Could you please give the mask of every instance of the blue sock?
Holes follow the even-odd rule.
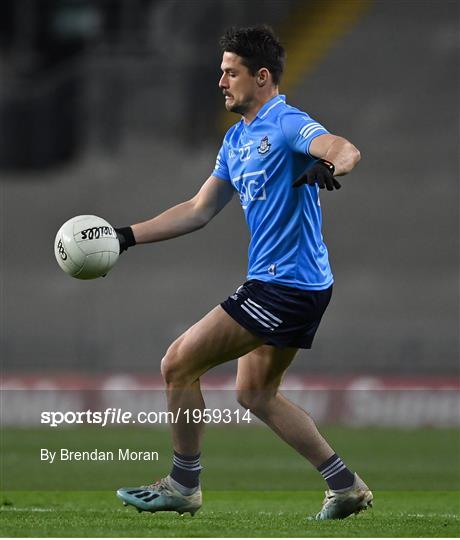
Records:
[[[199,486],[199,476],[202,469],[200,462],[200,453],[193,456],[188,456],[180,454],[174,451],[173,462],[173,466],[170,475],[171,478],[179,484],[188,488],[195,488]]]
[[[326,481],[330,489],[335,491],[340,490],[345,490],[351,487],[354,482],[354,475],[346,466],[338,455],[336,453],[323,463],[317,469]]]

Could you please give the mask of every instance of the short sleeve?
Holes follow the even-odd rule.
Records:
[[[225,142],[221,147],[219,151],[216,159],[216,163],[212,175],[220,178],[224,180],[230,181],[230,176],[227,163],[225,148]]]
[[[281,129],[285,137],[290,148],[296,152],[309,155],[309,148],[312,140],[317,136],[329,133],[324,127],[313,119],[308,114],[298,111],[294,111],[283,115],[281,118]]]

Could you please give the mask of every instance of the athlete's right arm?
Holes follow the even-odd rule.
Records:
[[[234,190],[231,183],[211,175],[206,181],[196,195],[189,200],[170,208],[152,219],[132,225],[132,226],[116,230],[120,241],[120,253],[135,244],[157,242],[180,236],[202,228],[229,203],[232,197]]]

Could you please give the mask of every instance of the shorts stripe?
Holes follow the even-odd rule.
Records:
[[[258,309],[254,307],[252,307],[248,302],[249,299],[243,302],[250,311],[255,313],[258,315],[268,323],[272,326],[276,327],[279,326],[279,323],[276,323]]]
[[[232,318],[244,328],[263,339],[264,344],[280,348],[291,347],[295,348],[310,349],[323,314],[330,300],[332,292],[332,285],[323,290],[305,290],[254,279],[250,279],[241,286],[220,305]],[[327,474],[334,473],[340,465],[333,462],[325,472]]]
[[[276,322],[279,323],[275,326],[277,326],[283,322],[283,321],[271,313],[267,310],[263,308],[258,304],[249,298],[248,297],[247,301],[257,307],[261,310],[268,316]]]
[[[270,326],[261,320],[254,314],[243,304],[241,304],[241,308],[249,314],[253,319],[257,320],[260,324],[269,329],[271,330],[275,329],[271,326]]]

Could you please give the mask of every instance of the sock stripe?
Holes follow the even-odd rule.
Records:
[[[339,468],[330,474],[323,476],[324,479],[327,480],[332,477],[336,475],[339,472],[347,468],[345,464],[342,464]]]
[[[201,465],[199,464],[195,466],[187,467],[180,465],[176,464],[178,463],[173,463],[173,466],[177,468],[181,469],[185,471],[198,471],[202,469]]]
[[[173,456],[187,461],[194,461],[199,459],[201,455],[201,453],[196,454],[191,456],[187,455],[181,454],[175,451],[173,451]]]
[[[329,458],[319,467],[317,469],[323,477],[331,490],[344,490],[350,488],[353,484],[355,479],[354,475],[347,467],[340,457],[335,454]]]
[[[341,460],[338,456],[334,461],[327,466],[327,467],[318,469],[321,474],[326,474],[333,468],[338,464],[341,463]]]
[[[184,467],[180,466],[175,463],[172,464],[176,467],[176,468],[181,469],[185,471],[199,471],[202,469],[201,465],[200,465],[193,467]]]
[[[180,454],[174,451],[173,460],[173,466],[170,475],[171,479],[184,488],[188,488],[191,489],[199,486],[199,475],[202,469],[200,462],[200,454],[189,456]]]
[[[321,473],[323,477],[328,476],[331,474],[333,474],[340,468],[343,463],[344,462],[340,461],[337,463],[332,467],[325,471],[322,471]]]
[[[199,465],[200,464],[200,460],[199,459],[192,461],[181,460],[175,456],[174,455],[173,462],[178,465],[186,467]]]

